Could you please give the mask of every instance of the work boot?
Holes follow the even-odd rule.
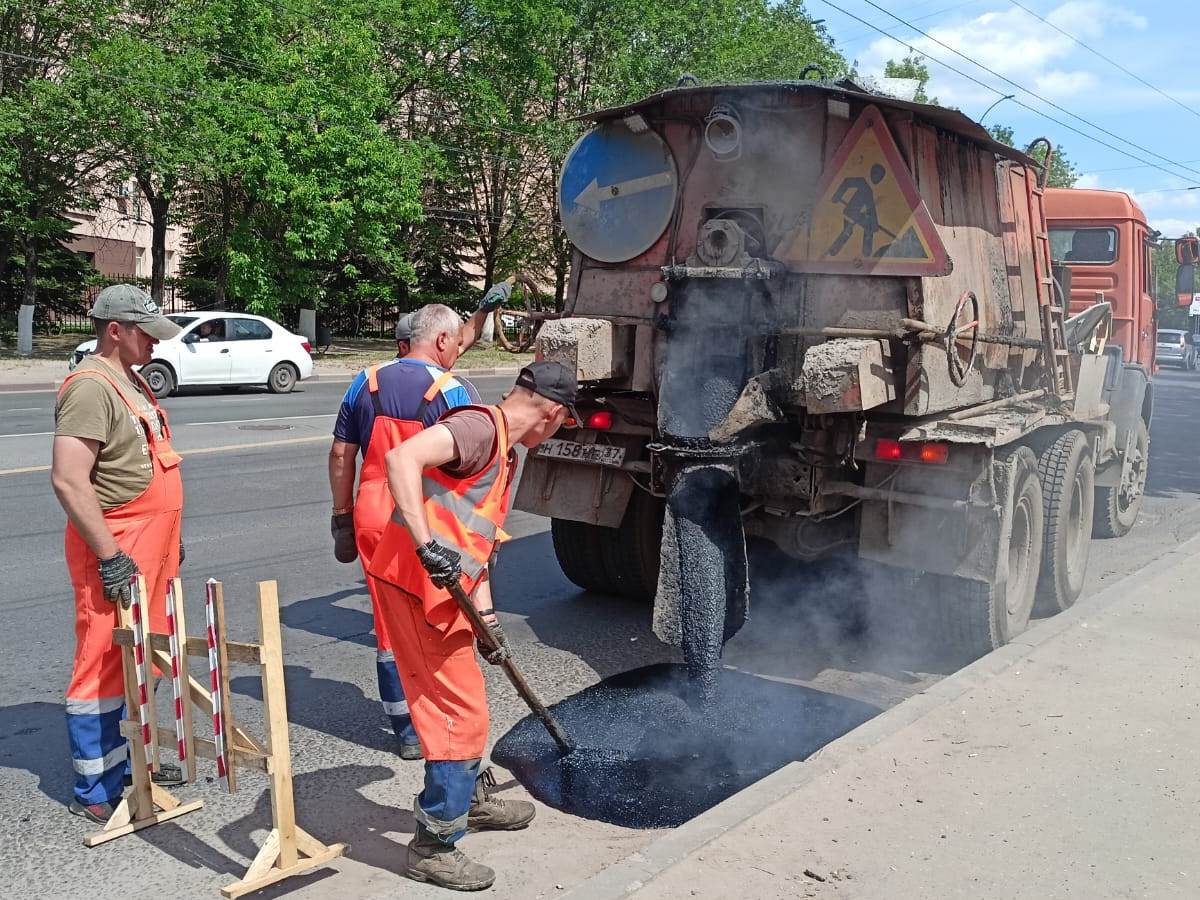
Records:
[[[106,825],[115,811],[115,805],[109,802],[104,802],[92,804],[84,804],[76,800],[72,800],[68,808],[71,813],[85,818],[97,824]]]
[[[497,786],[490,767],[481,772],[476,781],[474,793],[469,810],[468,829],[473,831],[492,830],[516,830],[526,828],[534,818],[536,810],[531,802],[520,800],[507,800],[491,795],[487,789]]]
[[[410,744],[398,743],[398,748],[397,753],[402,760],[410,761],[423,759],[423,755],[421,747],[419,743]]]
[[[444,843],[418,823],[416,833],[407,848],[407,875],[415,881],[431,883],[451,890],[468,891],[482,890],[491,886],[495,879],[495,872],[488,867],[474,862],[453,845]]]

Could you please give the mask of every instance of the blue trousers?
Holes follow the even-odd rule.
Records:
[[[424,786],[414,805],[414,817],[418,823],[444,843],[450,845],[458,841],[467,831],[469,809],[480,769],[481,759],[460,761],[426,761]]]
[[[384,711],[391,723],[394,733],[401,745],[415,745],[419,743],[411,718],[392,651],[378,650],[377,655],[377,676],[379,692]]]
[[[119,729],[125,710],[122,697],[91,700],[68,699],[66,706],[67,730],[75,773],[74,796],[79,803],[86,805],[119,801],[123,792],[123,779],[128,769],[128,746]]]

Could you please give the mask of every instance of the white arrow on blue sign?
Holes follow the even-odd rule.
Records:
[[[599,125],[583,136],[568,154],[561,177],[559,196],[563,226],[572,243],[585,255],[602,262],[620,262],[634,258],[649,249],[663,233],[672,216],[677,195],[677,174],[674,158],[664,140],[651,129],[635,135],[620,120]]]

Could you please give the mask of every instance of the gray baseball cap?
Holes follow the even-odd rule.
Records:
[[[97,296],[89,315],[94,319],[135,323],[137,327],[148,335],[159,340],[167,340],[181,333],[181,327],[164,316],[158,306],[147,292],[132,284],[116,284],[103,289]]]
[[[408,313],[401,317],[398,321],[395,331],[395,341],[402,341],[411,342],[412,332],[412,323],[413,313]]]

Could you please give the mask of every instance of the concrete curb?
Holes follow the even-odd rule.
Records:
[[[576,900],[617,900],[645,886],[649,881],[741,823],[826,774],[839,769],[889,737],[1024,660],[1040,646],[1125,597],[1131,585],[1161,575],[1200,552],[1200,534],[1171,549],[1072,608],[1034,626],[1014,642],[983,657],[932,685],[929,689],[896,705],[826,746],[803,762],[791,763],[732,796],[620,862],[614,864],[561,895]]]
[[[57,390],[61,386],[63,378],[52,382],[0,383],[0,393],[14,393]],[[489,377],[507,375],[515,376],[520,369],[516,366],[504,367],[478,368],[455,370],[455,372],[469,378]],[[315,373],[304,381],[309,382],[351,380],[358,370],[341,373]]]

